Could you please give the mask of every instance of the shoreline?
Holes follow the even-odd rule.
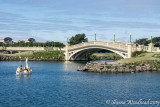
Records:
[[[25,52],[14,54],[2,54],[1,52],[0,57],[0,61],[24,61],[27,56],[30,62],[31,61],[59,61],[64,60],[64,56],[62,52],[60,51],[40,51],[36,52]]]
[[[142,55],[141,55],[137,57],[130,58],[124,59],[119,60],[107,63],[105,62],[97,63],[99,62],[88,63],[84,66],[80,68],[77,69],[78,71],[100,73],[129,73],[146,72],[154,72],[152,71],[156,72],[160,72],[160,53],[147,53]]]

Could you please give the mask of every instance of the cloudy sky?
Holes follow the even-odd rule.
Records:
[[[160,36],[160,0],[0,0],[0,38],[8,36],[13,38],[13,40],[20,40],[25,38],[32,37],[40,41],[57,41],[65,43],[67,39],[76,34],[81,33],[85,33],[90,42],[94,40],[94,33],[97,32],[97,40],[102,41],[112,41],[114,32],[116,35],[116,41],[124,41],[128,42],[130,33],[132,33],[133,40],[145,37],[150,38],[151,34],[155,37],[156,36]]]

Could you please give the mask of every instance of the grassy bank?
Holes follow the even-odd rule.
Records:
[[[110,64],[119,65],[119,64],[130,63],[141,64],[145,63],[146,64],[150,64],[154,66],[155,65],[158,67],[160,67],[160,53],[143,53],[139,55],[134,57],[130,58],[123,59],[112,62],[110,62]]]
[[[131,58],[123,59],[116,61],[108,63],[104,62],[99,63],[97,62],[87,63],[85,66],[78,68],[78,71],[90,72],[105,73],[129,73],[146,72],[160,72],[160,53],[150,53],[142,52],[142,53],[138,55],[138,53],[135,57]]]
[[[30,61],[31,60],[37,61],[44,60],[64,60],[64,54],[60,51],[39,51],[37,52],[25,52],[13,54],[2,54],[1,52],[0,56],[0,59],[1,61],[6,60],[25,60],[25,57],[28,57]]]

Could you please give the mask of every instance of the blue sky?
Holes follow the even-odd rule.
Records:
[[[97,40],[102,41],[112,41],[114,32],[116,35],[116,41],[123,41],[128,42],[130,33],[132,33],[132,39],[134,40],[139,38],[143,38],[145,37],[150,38],[151,34],[155,37],[156,36],[160,36],[160,0],[0,0],[0,39],[7,36],[12,37],[14,41],[21,40],[27,38],[32,37],[39,41],[52,41],[50,40],[66,43],[67,37],[69,38],[74,35],[80,33],[85,33],[90,42],[94,40],[94,33],[97,32]]]

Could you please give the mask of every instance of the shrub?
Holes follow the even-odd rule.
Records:
[[[136,51],[132,53],[132,57],[136,57],[137,56],[146,54],[148,52],[141,50],[143,51]]]

